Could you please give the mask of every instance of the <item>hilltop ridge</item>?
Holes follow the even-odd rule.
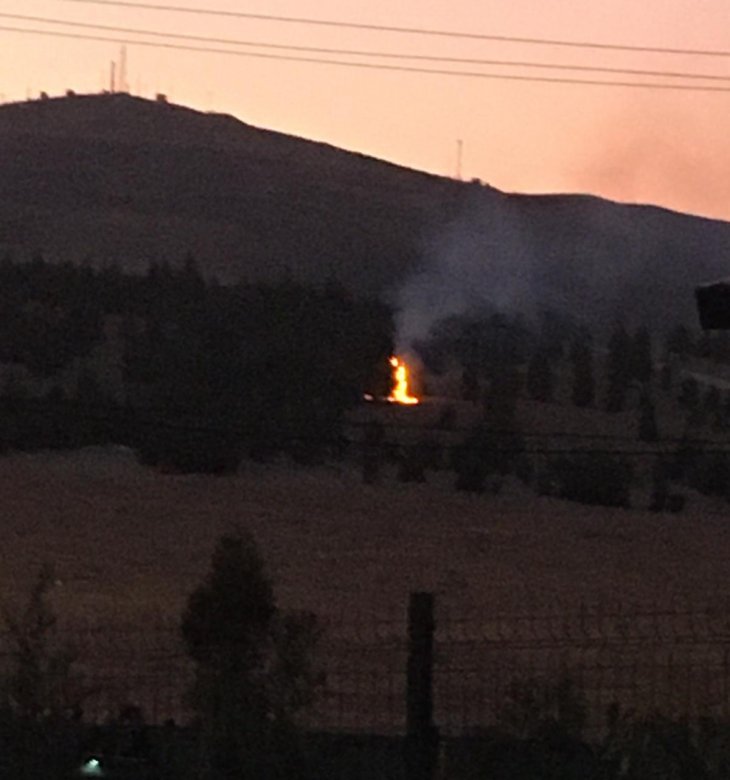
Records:
[[[691,289],[696,282],[727,275],[730,225],[651,206],[625,205],[586,195],[526,195],[504,192],[480,183],[466,183],[417,171],[321,143],[251,126],[235,118],[118,93],[68,96],[0,106],[0,250],[24,256],[40,251],[51,259],[119,265],[129,271],[142,271],[154,260],[177,264],[192,254],[205,273],[226,282],[288,278],[314,285],[333,279],[355,292],[393,298],[414,273],[447,262],[451,278],[471,264],[484,262],[488,279],[497,262],[497,276],[516,271],[524,278],[517,298],[597,312],[596,316],[607,319],[618,304],[656,319],[674,301],[684,317],[692,313]]]

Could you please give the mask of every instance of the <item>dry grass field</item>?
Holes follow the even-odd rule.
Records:
[[[61,619],[98,622],[137,621],[155,614],[174,616],[180,611],[186,596],[205,573],[216,537],[235,526],[250,530],[259,541],[283,606],[309,609],[329,617],[361,613],[389,616],[405,607],[409,591],[431,589],[453,607],[516,610],[554,603],[576,603],[579,599],[668,604],[674,599],[704,601],[729,593],[730,519],[727,503],[692,495],[686,512],[676,515],[591,507],[536,496],[519,482],[508,482],[499,495],[475,496],[454,492],[448,472],[422,485],[400,484],[387,472],[378,486],[363,485],[356,467],[344,465],[300,468],[289,465],[243,466],[234,477],[160,475],[140,467],[128,451],[91,449],[78,452],[10,456],[0,460],[0,500],[2,508],[0,588],[4,599],[13,603],[26,592],[42,560],[54,563],[59,581],[54,597]]]
[[[116,711],[125,700],[139,701],[158,719],[186,712],[181,699],[189,673],[174,629],[188,593],[204,578],[217,537],[237,527],[252,532],[260,545],[282,607],[316,612],[327,632],[320,654],[329,677],[312,722],[332,728],[402,729],[405,617],[409,594],[420,589],[436,592],[440,636],[437,706],[441,721],[457,729],[491,716],[509,678],[566,660],[564,650],[541,652],[539,644],[488,644],[484,640],[516,629],[568,639],[582,602],[599,611],[588,622],[607,640],[625,614],[669,614],[669,639],[688,631],[704,642],[703,628],[684,624],[685,616],[711,607],[725,636],[730,622],[730,504],[689,492],[688,508],[680,514],[655,514],[641,508],[648,504],[648,457],[637,458],[639,476],[632,510],[590,507],[537,495],[514,478],[505,479],[499,492],[474,495],[455,492],[452,472],[429,472],[426,484],[400,484],[394,463],[386,467],[378,485],[365,485],[354,461],[305,468],[286,461],[265,465],[244,462],[234,477],[163,475],[140,466],[131,452],[122,448],[90,448],[83,451],[10,455],[0,459],[0,598],[13,609],[21,605],[43,561],[55,566],[54,607],[69,637],[76,630],[85,671],[106,686],[94,702],[95,713]],[[570,650],[599,706],[618,687],[634,702],[645,694],[671,708],[711,706],[715,712],[730,707],[728,655],[715,642],[710,648],[690,643],[681,656],[658,635],[654,645],[607,656],[598,645]],[[620,448],[633,452],[647,448],[634,440],[634,414],[610,416],[557,404],[546,406],[521,402],[520,415],[528,432],[575,434],[527,440],[529,447],[593,447],[586,434],[624,438]],[[426,404],[402,414],[398,409],[364,409],[356,424],[378,413],[389,427],[389,440],[412,444],[439,416],[438,406]],[[669,407],[661,411],[663,436],[676,436]],[[683,664],[681,692],[671,684],[672,664]],[[457,425],[467,427],[472,421],[467,407],[459,407]],[[652,617],[637,630],[654,632]],[[547,622],[530,623],[534,615],[550,616]],[[693,693],[699,673],[704,694]]]

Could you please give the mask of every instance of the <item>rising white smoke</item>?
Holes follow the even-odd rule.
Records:
[[[415,341],[426,338],[432,326],[442,318],[488,308],[504,311],[519,311],[527,315],[536,313],[534,254],[531,250],[527,226],[501,193],[487,190],[477,192],[462,214],[425,246],[421,269],[407,280],[398,293],[396,303],[396,328],[398,350],[407,351]]]

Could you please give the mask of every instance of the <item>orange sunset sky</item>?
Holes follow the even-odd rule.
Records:
[[[579,191],[631,202],[649,202],[692,213],[730,219],[730,2],[726,0],[440,0],[369,0],[149,0],[157,5],[493,35],[718,52],[718,56],[609,50],[468,39],[165,11],[64,0],[1,0],[0,11],[0,93],[3,101],[23,100],[44,90],[55,96],[69,87],[79,92],[97,92],[108,85],[111,60],[119,58],[120,41],[142,40],[415,67],[490,73],[706,86],[728,91],[702,92],[508,81],[345,67],[127,45],[127,79],[131,92],[145,96],[166,92],[172,101],[203,110],[230,113],[251,124],[321,141],[448,177],[457,173],[457,139],[463,139],[463,178],[479,178],[503,190],[531,192]],[[135,33],[51,24],[49,20],[259,43],[450,58],[511,61],[713,75],[713,80],[539,69],[535,68],[307,53],[141,36]],[[44,30],[105,37],[111,41],[92,41],[25,33],[17,30]]]

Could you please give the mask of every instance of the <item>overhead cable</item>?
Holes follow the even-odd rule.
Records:
[[[730,87],[696,84],[691,84],[585,79],[476,71],[450,70],[380,63],[348,61],[322,58],[205,47],[196,47],[162,41],[154,42],[116,36],[91,35],[52,30],[12,27],[2,25],[0,31],[6,32],[145,47],[279,61],[294,62],[378,71],[384,71],[464,78],[524,82],[649,89],[691,92],[708,92],[725,93],[730,92]]]
[[[0,18],[29,22],[144,36],[201,43],[331,55],[444,63],[459,65],[474,65],[601,73],[619,75],[730,82],[730,76],[718,74],[623,68],[561,63],[454,57],[393,52],[308,46],[185,34],[74,21],[66,21],[61,19],[0,12]]]
[[[352,29],[403,34],[524,44],[632,52],[713,57],[730,57],[730,50],[694,49],[623,44],[591,41],[581,41],[492,34],[354,22],[326,19],[257,13],[187,6],[178,6],[120,0],[58,0],[61,2],[186,14],[228,18],[253,19],[281,23]]]

